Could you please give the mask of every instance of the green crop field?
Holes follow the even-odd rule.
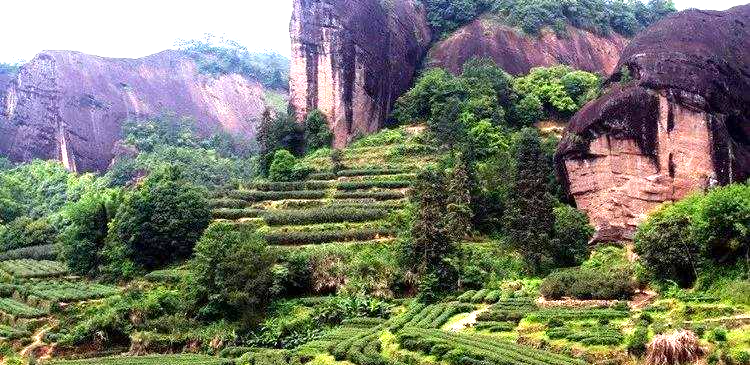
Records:
[[[229,360],[202,355],[151,355],[149,356],[121,356],[101,358],[74,360],[63,360],[50,362],[51,365],[217,365],[232,364]]]
[[[65,275],[68,271],[67,267],[62,263],[54,261],[42,260],[20,259],[18,260],[10,260],[0,262],[0,270],[4,271],[12,276],[20,278],[40,278],[55,277]]]

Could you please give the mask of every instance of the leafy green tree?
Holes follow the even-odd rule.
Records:
[[[321,111],[315,109],[307,115],[304,123],[305,127],[305,140],[308,152],[321,148],[330,147],[333,141],[333,134],[329,126],[327,118]]]
[[[428,120],[428,129],[437,144],[441,147],[451,150],[465,141],[466,131],[466,125],[471,115],[461,112],[461,101],[456,98],[451,98],[443,104],[438,104],[434,107],[440,108],[432,112],[435,117]]]
[[[440,37],[444,37],[454,30],[476,18],[484,11],[488,8],[491,2],[486,0],[424,0],[428,13],[428,20],[433,29]]]
[[[62,260],[66,262],[71,271],[78,275],[96,276],[102,263],[101,252],[105,245],[109,223],[114,217],[121,199],[121,191],[117,190],[87,193],[76,203],[65,208],[64,214],[69,224],[66,229],[62,232],[59,252]]]
[[[652,277],[657,280],[672,280],[685,287],[690,286],[697,279],[702,259],[701,253],[702,249],[700,241],[696,240],[692,227],[693,218],[698,208],[700,197],[696,196],[673,204],[666,205],[654,213],[643,223],[639,226],[635,238],[635,251]]]
[[[514,85],[515,91],[524,98],[530,95],[535,96],[544,106],[547,111],[566,117],[571,115],[575,112],[584,104],[599,95],[599,79],[596,75],[582,71],[575,71],[568,66],[562,66],[542,67],[534,68],[527,76],[516,78]]]
[[[733,184],[728,186],[714,189],[705,195],[695,216],[693,224],[696,239],[702,242],[707,256],[720,264],[733,264],[737,262],[743,263],[747,272],[750,272],[750,184]]]
[[[258,129],[257,135],[257,139],[259,147],[259,172],[266,177],[268,173],[276,151],[283,149],[288,151],[297,156],[303,155],[304,149],[304,130],[291,116],[284,114],[273,114],[270,110],[266,110],[262,115]]]
[[[283,149],[275,152],[273,160],[269,170],[269,178],[273,181],[292,181],[295,177],[295,173],[297,161],[296,158],[288,151]]]
[[[588,217],[583,213],[572,207],[567,205],[561,205],[553,209],[554,219],[554,237],[553,246],[555,250],[553,257],[557,267],[570,267],[578,265],[584,261],[588,256],[588,244],[594,233],[594,228],[590,225]]]
[[[552,267],[554,248],[552,244],[554,221],[553,209],[554,203],[548,188],[549,165],[544,156],[541,145],[541,139],[536,129],[526,128],[519,133],[516,143],[515,161],[512,193],[509,198],[509,202],[506,208],[505,231],[509,241],[520,252],[530,269],[536,272],[544,272]]]
[[[197,147],[199,142],[196,137],[195,122],[192,118],[179,117],[172,113],[163,113],[161,115],[147,119],[128,120],[123,124],[122,131],[125,143],[135,147],[138,151],[147,152],[152,152],[157,148],[163,146],[190,147]]]
[[[535,123],[542,120],[545,116],[543,104],[536,95],[530,94],[522,98],[516,107],[516,112],[518,124],[520,126],[531,126]]]
[[[456,158],[455,164],[448,177],[447,185],[446,210],[446,229],[451,238],[455,242],[459,242],[469,236],[471,232],[473,215],[471,203],[471,183],[467,165],[464,161],[464,159],[460,153]]]
[[[412,191],[412,198],[417,206],[411,231],[411,238],[402,246],[403,252],[402,259],[404,264],[414,272],[423,277],[429,274],[435,275],[439,280],[440,285],[444,287],[450,285],[450,279],[453,274],[452,270],[446,259],[455,251],[455,244],[445,222],[441,217],[446,217],[447,195],[445,176],[442,172],[434,168],[429,168],[419,173]]]
[[[151,269],[162,267],[172,262],[189,257],[195,243],[210,220],[210,211],[203,191],[184,181],[177,169],[166,169],[151,174],[138,189],[127,195],[118,209],[114,219],[110,225],[105,252],[109,266],[108,270],[111,275],[128,277],[140,268]]]
[[[207,319],[233,318],[242,320],[247,323],[252,323],[262,314],[270,299],[268,292],[273,282],[272,267],[275,262],[275,255],[267,248],[263,238],[254,233],[226,223],[213,223],[205,232],[195,246],[193,259],[189,265],[195,277],[195,283],[191,289],[194,305],[200,317]]]

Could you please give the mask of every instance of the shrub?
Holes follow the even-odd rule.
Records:
[[[309,180],[307,181],[279,182],[266,182],[256,183],[252,185],[252,188],[263,191],[284,191],[307,190],[323,190],[329,188],[333,183],[326,181]]]
[[[55,260],[57,257],[57,245],[53,244],[47,244],[49,245],[34,246],[21,248],[4,252],[5,253],[0,254],[0,261],[22,259],[45,260]]]
[[[322,190],[313,190],[291,191],[272,191],[268,192],[262,191],[255,191],[235,190],[227,193],[230,198],[244,200],[250,202],[268,201],[290,199],[321,199],[326,197],[328,191]]]
[[[209,207],[213,209],[217,208],[240,209],[244,208],[248,206],[248,201],[240,199],[222,198],[218,199],[211,199],[209,202]]]
[[[630,354],[637,356],[641,356],[645,354],[648,343],[648,327],[638,326],[631,335],[627,338],[627,349]]]
[[[377,200],[393,200],[402,199],[406,196],[402,193],[397,191],[389,191],[367,192],[356,192],[337,192],[334,196],[335,199],[367,199],[369,198]]]
[[[646,363],[649,365],[675,365],[693,363],[699,359],[706,352],[701,346],[698,338],[695,334],[689,331],[680,331],[670,334],[656,335],[648,346],[647,351]]]
[[[112,275],[133,275],[132,266],[127,262],[133,262],[147,269],[153,269],[190,256],[194,245],[210,221],[210,213],[207,202],[202,191],[181,180],[176,170],[166,170],[149,176],[141,187],[128,195],[120,206],[109,228],[105,255],[109,261],[109,270]]]
[[[225,219],[234,220],[244,218],[254,218],[259,216],[265,210],[257,209],[245,208],[237,209],[222,208],[218,209],[214,209],[210,212],[213,219]]]
[[[41,246],[55,243],[57,239],[57,232],[48,219],[44,218],[38,219],[32,219],[28,217],[20,217],[8,223],[4,229],[0,229],[0,252],[34,246]]]
[[[267,249],[261,237],[249,232],[235,229],[232,225],[221,223],[214,223],[205,232],[195,247],[193,260],[190,266],[195,281],[192,289],[193,305],[202,317],[211,319],[220,318],[241,318],[246,321],[251,321],[261,314],[270,299],[267,294],[272,281],[271,270],[275,257]]]
[[[701,252],[700,242],[694,239],[691,225],[700,200],[699,196],[694,196],[673,204],[667,204],[651,215],[644,223],[640,225],[635,236],[635,249],[648,271],[655,279],[666,280],[672,280],[683,286],[689,286],[694,282],[697,276],[697,269],[700,264]]]
[[[366,209],[339,207],[333,208],[323,208],[299,210],[281,211],[267,211],[261,215],[269,226],[292,225],[315,224],[322,223],[359,222],[372,221],[382,219],[388,215],[388,211],[384,209]]]
[[[278,182],[294,180],[296,174],[294,174],[297,162],[295,157],[287,150],[282,149],[275,152],[272,162],[269,169],[269,178],[273,181]]]
[[[633,295],[635,290],[635,284],[632,278],[632,272],[623,269],[617,270],[612,270],[609,272],[577,268],[555,271],[545,279],[540,288],[541,294],[549,299],[560,299],[563,297],[572,297],[580,299],[600,299],[604,300],[627,299]]]
[[[554,243],[557,252],[554,257],[557,266],[564,267],[568,267],[577,265],[584,261],[588,254],[588,243],[594,233],[594,229],[589,223],[588,217],[583,213],[572,207],[567,205],[562,205],[554,208],[553,212],[555,220],[554,225]]]
[[[319,244],[333,242],[364,241],[373,239],[393,236],[394,232],[389,229],[352,229],[354,230],[307,232],[273,232],[265,234],[264,237],[269,245],[298,245]]]
[[[399,181],[358,181],[338,183],[336,186],[338,190],[343,190],[347,191],[350,190],[369,189],[373,188],[390,189],[396,189],[407,188],[411,186],[412,182],[407,180],[403,180]]]

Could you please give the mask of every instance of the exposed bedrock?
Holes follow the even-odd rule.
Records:
[[[423,57],[431,40],[430,30],[423,6],[416,0],[294,0],[290,31],[292,43],[292,53],[290,77],[290,103],[300,122],[310,110],[317,108],[327,115],[335,137],[334,146],[341,147],[358,135],[368,134],[379,129],[387,117],[396,98],[411,86],[415,72]]]
[[[206,135],[220,129],[234,134],[250,136],[254,133],[253,121],[260,116],[265,107],[263,87],[256,81],[234,74],[215,77],[200,73],[192,59],[177,51],[167,51],[139,59],[116,59],[99,57],[71,51],[47,51],[41,53],[21,68],[15,78],[0,81],[0,152],[15,161],[26,161],[36,158],[61,160],[69,169],[79,171],[101,171],[107,168],[112,159],[115,142],[121,138],[121,123],[130,118],[151,116],[167,111],[195,119],[198,130]]]
[[[653,25],[634,39],[625,49],[616,70],[608,82],[609,89],[602,97],[586,105],[572,120],[556,154],[556,167],[578,207],[587,213],[598,230],[595,241],[632,240],[636,226],[661,203],[681,199],[692,192],[747,179],[750,174],[750,4],[723,12],[691,10],[680,12]],[[629,75],[620,72],[624,65]]]
[[[627,43],[627,39],[614,32],[607,36],[600,36],[588,31],[568,26],[566,37],[559,37],[549,30],[544,30],[540,36],[528,36],[520,30],[486,16],[476,20],[453,33],[450,37],[435,44],[429,54],[429,65],[442,67],[459,74],[464,63],[474,57],[490,57],[506,71],[515,75],[527,74],[533,67],[563,64],[591,72],[597,72],[607,75],[614,70],[623,49]]]

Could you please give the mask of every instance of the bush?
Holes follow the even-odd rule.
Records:
[[[360,181],[346,182],[338,183],[336,186],[338,190],[349,190],[368,189],[372,188],[391,189],[398,189],[407,188],[412,185],[412,181],[404,180],[398,181]]]
[[[203,192],[180,179],[179,172],[174,170],[165,170],[148,177],[140,188],[125,197],[109,227],[106,251],[110,273],[116,276],[126,276],[133,275],[134,263],[147,269],[155,269],[190,256],[194,245],[210,222],[210,211]]]
[[[335,199],[364,199],[387,200],[391,200],[402,199],[406,196],[402,193],[397,191],[388,191],[366,192],[337,192],[334,196]]]
[[[321,199],[325,198],[328,192],[324,190],[313,190],[291,191],[256,191],[236,190],[226,193],[230,198],[235,199],[244,200],[248,202],[252,202],[269,201],[291,199]]]
[[[317,224],[324,223],[355,222],[373,221],[385,218],[388,214],[388,210],[382,209],[365,209],[341,207],[336,207],[332,208],[323,208],[299,210],[281,211],[267,211],[261,215],[269,226],[294,225]]]
[[[334,136],[329,126],[326,116],[319,110],[315,109],[308,114],[304,121],[305,131],[305,139],[307,150],[312,151],[319,149],[319,148],[330,147],[333,141]]]
[[[648,341],[648,328],[643,326],[638,326],[631,335],[627,338],[627,347],[628,353],[639,357],[645,354]]]
[[[271,252],[266,247],[261,237],[247,231],[237,230],[232,225],[221,223],[212,223],[195,246],[194,257],[190,265],[195,281],[192,290],[193,306],[203,318],[213,319],[224,318],[241,318],[247,322],[255,320],[263,311],[270,299],[267,293],[272,283],[271,268],[275,259]]]
[[[554,257],[557,266],[562,267],[568,267],[577,265],[584,261],[588,255],[588,243],[594,233],[594,229],[589,223],[588,217],[585,214],[570,206],[564,205],[554,208],[553,213],[555,218],[554,227],[554,245],[557,251]]]
[[[0,229],[0,252],[35,246],[39,246],[53,244],[57,241],[57,232],[48,219],[44,218],[34,220],[28,217],[19,217],[7,224],[4,229]]]
[[[295,178],[295,171],[297,162],[296,158],[288,151],[282,149],[275,152],[269,171],[269,177],[272,181],[281,182],[293,181]]]
[[[391,237],[396,233],[389,229],[352,229],[354,230],[307,232],[273,232],[265,234],[264,237],[269,245],[301,245],[318,244],[334,242],[364,241],[379,238]]]
[[[265,210],[248,208],[236,209],[223,208],[219,209],[214,209],[210,212],[213,219],[226,219],[233,220],[245,218],[253,218],[257,217],[262,214]]]
[[[545,279],[540,288],[541,294],[548,299],[560,299],[563,297],[573,297],[579,299],[597,299],[604,300],[627,299],[633,295],[635,290],[635,284],[632,278],[632,273],[628,270],[614,270],[609,272],[588,270],[587,269],[573,268],[554,272]]]

